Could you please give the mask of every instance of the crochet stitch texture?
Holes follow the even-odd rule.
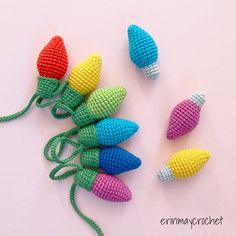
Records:
[[[117,202],[123,202],[131,200],[132,196],[131,192],[130,191],[126,185],[117,178],[113,176],[110,176],[106,174],[101,174],[96,172],[96,171],[88,169],[81,169],[75,176],[75,183],[77,184],[88,191],[91,191],[98,197],[105,200]]]
[[[89,125],[82,128],[78,131],[78,143],[82,144],[89,147],[98,147],[96,146],[103,145],[110,146],[118,144],[126,140],[130,137],[137,131],[139,127],[138,126],[135,122],[128,120],[116,118],[107,118],[98,122],[96,125],[94,124]]]
[[[80,161],[80,162],[83,167],[97,169],[99,168],[103,170],[108,174],[113,175],[117,175],[122,173],[128,171],[138,168],[141,164],[141,160],[135,156],[131,153],[120,147],[116,146],[112,146],[110,147],[100,148],[96,148],[87,150],[81,154]]]
[[[63,92],[61,97],[61,101],[54,105],[51,110],[54,117],[58,119],[62,119],[71,116],[79,105],[84,100],[85,96],[92,92],[95,89],[100,78],[101,64],[101,58],[99,54],[94,54],[79,64],[71,70],[67,84]],[[58,109],[64,110],[64,113],[58,113]]]
[[[187,150],[182,150],[174,154],[167,163],[166,166],[163,167],[158,174],[159,179],[163,182],[173,180],[173,179],[186,178],[190,177],[196,174],[204,165],[208,160],[210,157],[210,153],[208,150],[198,149],[185,149]]]
[[[42,108],[53,105],[53,104],[57,103],[60,98],[52,99],[52,98],[60,95],[65,88],[66,82],[62,82],[60,85],[59,79],[64,76],[66,72],[68,64],[66,49],[62,38],[58,36],[54,36],[50,41],[41,51],[37,61],[37,65],[38,71],[40,75],[37,79],[37,87],[36,91],[33,95],[28,103],[25,108],[20,111],[10,115],[0,117],[0,122],[7,122],[18,118],[25,114],[30,108],[36,99],[36,106]],[[46,97],[52,100],[46,102],[42,102]]]
[[[132,61],[137,67],[141,69],[145,76],[146,77],[150,79],[155,79],[158,77],[159,73],[159,69],[157,65],[158,53],[158,49],[156,44],[154,40],[150,34],[149,34],[144,30],[138,26],[136,25],[130,25],[128,28],[129,50],[130,57]]]
[[[167,138],[170,139],[174,139],[184,135],[188,133],[194,129],[197,125],[199,121],[201,108],[205,101],[205,95],[199,92],[195,92],[194,94],[190,96],[190,98],[183,101],[175,106],[172,112],[170,117],[169,124],[167,132]]]
[[[126,89],[120,86],[118,87],[106,87],[95,90],[89,97],[87,102],[80,105],[73,114],[72,117],[73,122],[79,127],[82,127],[94,122],[97,120],[105,118],[110,116],[114,114],[118,109],[122,103],[126,95]]]
[[[50,78],[59,79],[64,76],[68,66],[68,61],[67,54],[63,40],[60,36],[54,36],[49,42],[42,50],[39,55],[37,62],[37,66],[38,70],[40,76]]]
[[[96,87],[98,82],[99,82],[101,67],[102,61],[100,55],[96,54],[94,54],[91,56],[86,60],[79,64],[71,70],[71,72],[68,81],[68,85],[72,88],[74,89],[82,95],[86,95],[93,91]]]
[[[92,188],[92,192],[97,196],[105,200],[117,202],[125,202],[131,200],[132,196],[131,192],[127,187],[127,186],[122,183],[119,179],[113,176],[108,175],[104,174],[98,174]]]

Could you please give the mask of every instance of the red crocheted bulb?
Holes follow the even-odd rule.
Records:
[[[37,62],[37,66],[38,70],[40,76],[50,78],[61,79],[59,78],[63,77],[66,72],[68,65],[68,61],[66,49],[63,40],[60,36],[54,36],[49,42],[42,50],[39,55]]]

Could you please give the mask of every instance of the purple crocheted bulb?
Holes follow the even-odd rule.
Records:
[[[105,200],[117,202],[125,202],[131,200],[132,196],[131,192],[126,185],[117,178],[116,177],[104,174],[98,174],[96,178],[92,188],[92,192],[97,196]]]
[[[193,130],[197,125],[199,121],[201,108],[198,104],[188,99],[187,99],[177,105],[173,110],[170,117],[168,129],[167,134],[167,138],[170,139],[174,139],[181,136],[186,134]]]

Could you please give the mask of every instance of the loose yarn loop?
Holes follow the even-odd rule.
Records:
[[[51,112],[54,118],[61,119],[63,119],[69,117],[74,114],[74,112],[71,108],[66,105],[62,103],[59,102],[57,103],[52,107]],[[65,112],[59,113],[58,114],[58,109],[62,110],[63,111]]]
[[[51,138],[47,143],[44,148],[44,156],[48,161],[52,162],[61,163],[65,163],[70,161],[76,157],[83,149],[82,145],[77,145],[79,144],[70,139],[69,138],[77,134],[78,132],[78,127],[75,127],[66,132],[63,132]],[[71,145],[76,148],[79,148],[80,152],[77,150],[76,150],[67,158],[63,160],[60,160],[60,158],[62,154],[65,147],[66,143]],[[57,148],[59,144],[60,144],[58,152],[57,153]],[[50,154],[52,155],[49,155],[49,150],[51,150]]]
[[[57,137],[53,142],[51,148],[51,156],[53,161],[57,163],[65,163],[70,161],[77,157],[78,155],[84,151],[84,146],[82,145],[80,145],[76,142],[66,137]],[[66,158],[61,160],[59,159],[63,151],[65,144],[69,144],[77,149],[74,150],[71,155]],[[59,154],[57,152],[57,148],[60,143]],[[63,149],[62,147],[63,144]]]
[[[84,169],[82,167],[80,164],[70,163],[63,163],[54,168],[49,175],[52,180],[62,180],[67,178],[75,174]],[[104,236],[104,234],[99,226],[91,219],[84,214],[79,208],[76,202],[75,195],[76,188],[78,184],[77,184],[75,180],[74,182],[71,186],[70,191],[70,201],[73,208],[79,216],[93,228],[96,232],[98,236]],[[59,175],[57,175],[58,172],[65,167],[74,167],[74,168],[63,173]]]

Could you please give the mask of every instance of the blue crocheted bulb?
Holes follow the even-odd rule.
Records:
[[[130,57],[132,61],[137,67],[141,69],[145,76],[146,77],[150,79],[155,79],[158,77],[159,73],[159,69],[157,65],[158,53],[158,49],[156,43],[152,37],[152,36],[148,34],[145,30],[136,25],[130,25],[128,28],[129,50]]]
[[[99,143],[103,145],[110,146],[112,146],[121,143],[126,140],[130,138],[138,129],[139,127],[135,122],[128,120],[117,118],[107,118],[100,121],[96,124],[97,135]]]
[[[114,175],[120,174],[137,168],[141,165],[141,161],[140,159],[124,149],[117,146],[112,146],[114,147],[108,147],[100,149],[99,156],[99,167],[107,173],[107,174]]]

